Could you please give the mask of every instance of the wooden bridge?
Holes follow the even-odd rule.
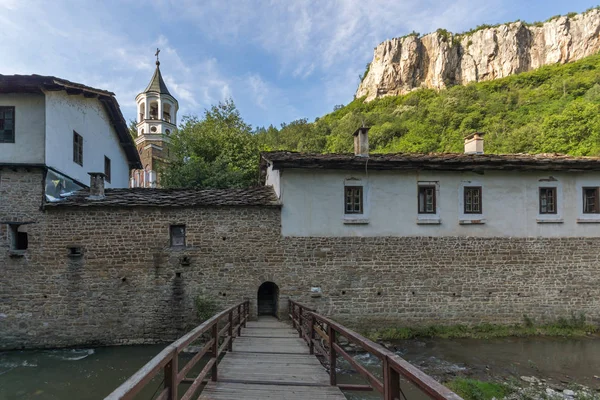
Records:
[[[233,400],[290,399],[331,400],[346,399],[342,391],[369,390],[379,391],[385,400],[407,399],[402,388],[412,384],[428,396],[435,399],[460,400],[460,397],[398,356],[379,345],[304,306],[289,300],[289,316],[292,324],[285,323],[273,317],[259,317],[257,321],[249,321],[249,302],[246,301],[219,313],[164,349],[105,399],[109,400],[143,398],[149,398],[144,389],[159,382],[159,387],[150,398],[164,400],[190,399],[213,400]],[[343,348],[350,343],[377,357],[382,363],[382,380],[358,362]],[[344,359],[369,383],[362,385],[337,383],[336,367],[339,357]],[[197,341],[202,341],[201,349],[180,369],[179,363],[183,350]],[[200,369],[192,379],[187,377],[196,369]],[[160,381],[161,370],[163,377]]]

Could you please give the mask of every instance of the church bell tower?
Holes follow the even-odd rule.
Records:
[[[137,112],[137,136],[135,141],[144,169],[132,171],[130,183],[130,187],[138,187],[153,188],[159,186],[160,178],[157,172],[162,164],[168,163],[170,157],[169,150],[170,136],[177,130],[176,121],[178,109],[178,102],[170,93],[164,81],[160,70],[159,49],[156,51],[156,69],[149,84],[145,90],[136,96]]]

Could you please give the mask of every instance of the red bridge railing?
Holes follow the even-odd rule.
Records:
[[[132,399],[162,371],[164,375],[164,385],[155,400],[193,399],[200,386],[204,384],[209,373],[211,381],[216,381],[218,374],[218,359],[226,351],[231,351],[233,338],[241,334],[241,328],[245,327],[249,314],[249,301],[245,301],[227,309],[210,318],[176,341],[169,345],[109,395],[104,400]],[[209,334],[209,338],[201,350],[197,353],[180,370],[178,363],[180,353],[188,346],[204,334]],[[206,354],[210,354],[211,358],[198,375],[192,378],[187,377],[188,373]],[[178,389],[180,383],[191,384],[180,398]]]
[[[344,390],[376,390],[383,395],[385,400],[401,399],[401,389],[400,380],[401,376],[413,384],[431,398],[442,400],[462,400],[462,398],[417,368],[389,350],[334,321],[319,314],[314,310],[289,299],[289,315],[295,329],[299,331],[299,336],[306,341],[310,349],[310,353],[325,357],[329,364],[330,384]],[[338,344],[341,336],[349,342],[359,346],[365,351],[377,357],[382,363],[383,380],[381,380],[359,363]],[[342,357],[361,375],[368,381],[369,385],[338,384],[336,374],[336,364],[338,356]]]

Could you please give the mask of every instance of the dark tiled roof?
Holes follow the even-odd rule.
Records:
[[[119,138],[119,141],[126,154],[129,164],[133,168],[142,168],[140,158],[133,139],[129,133],[129,129],[120,109],[120,107],[112,92],[94,88],[88,86],[52,76],[28,75],[0,75],[0,93],[42,93],[45,91],[59,91],[63,90],[72,95],[82,95],[88,98],[97,98],[102,103],[110,118]]]
[[[148,93],[152,92],[155,93],[171,95],[162,77],[158,63],[157,64],[156,69],[152,78],[148,86],[143,93]]]
[[[98,200],[88,200],[89,190],[82,190],[58,202],[46,203],[46,207],[55,207],[76,206],[87,207],[91,206],[114,207],[146,206],[161,207],[223,206],[279,206],[279,202],[272,187],[261,186],[241,189],[148,189],[144,188],[124,189],[105,189],[105,198]]]
[[[565,170],[569,171],[592,170],[600,170],[600,157],[577,157],[555,154],[484,154],[438,153],[422,154],[408,153],[386,154],[372,154],[368,157],[362,157],[351,154],[312,154],[280,151],[262,153],[261,166],[264,171],[267,162],[272,162],[274,169],[288,168],[363,170],[367,168],[371,170]]]

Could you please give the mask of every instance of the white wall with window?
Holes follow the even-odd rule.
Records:
[[[43,164],[45,160],[45,100],[43,95],[29,94],[1,94],[0,99],[0,163],[23,164]]]
[[[600,182],[595,179],[583,178],[583,177],[577,181],[576,190],[576,201],[579,205],[579,212],[577,216],[578,222],[584,224],[592,223],[593,224],[600,223]],[[600,233],[600,225],[597,228]]]
[[[84,184],[89,184],[89,172],[105,172],[105,157],[110,159],[111,177],[110,182],[106,182],[106,187],[120,188],[129,187],[129,168],[128,161],[107,113],[103,106],[98,99],[84,97],[80,95],[68,95],[64,90],[46,93],[46,110],[45,114],[46,124],[46,164],[63,174]],[[79,135],[82,139],[81,164],[76,151],[75,134]]]
[[[352,171],[293,169],[289,168],[280,172],[276,170],[277,180],[267,177],[272,182],[277,181],[282,206],[282,235],[287,236],[446,236],[505,237],[596,237],[600,235],[600,211],[584,213],[584,188],[600,188],[600,172],[560,172],[488,171],[484,173],[440,171]],[[355,206],[349,199],[347,189],[348,181],[363,187],[362,214],[347,213],[348,204]],[[600,197],[592,198],[590,189],[587,203],[595,202],[591,207],[599,205]],[[361,220],[359,224],[348,223],[349,219]]]

